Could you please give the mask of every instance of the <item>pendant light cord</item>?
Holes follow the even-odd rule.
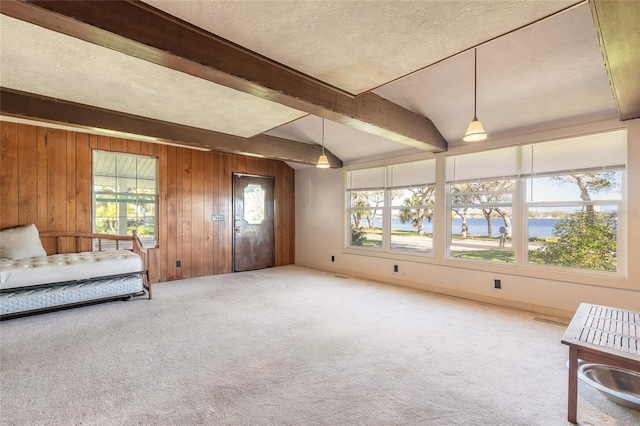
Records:
[[[323,117],[322,122],[322,155],[325,155],[324,144],[324,140],[325,124],[325,120]]]
[[[477,122],[477,113],[476,109],[477,101],[477,49],[474,49],[474,116],[473,120]]]

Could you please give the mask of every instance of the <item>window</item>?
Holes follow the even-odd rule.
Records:
[[[449,257],[512,263],[516,260],[512,242],[513,216],[513,203],[516,186],[517,168],[517,147],[448,157],[446,163],[450,213],[450,222],[448,239]]]
[[[448,157],[446,161],[447,185],[451,220],[449,230],[449,257],[490,261],[516,262],[518,247],[523,249],[521,265],[539,265],[611,272],[622,271],[618,233],[622,235],[619,211],[624,200],[623,182],[626,159],[626,130],[618,130],[609,132]]]
[[[611,132],[531,145],[521,146],[523,176],[526,186],[527,239],[528,243],[527,260],[530,264],[537,264],[613,272],[620,270],[618,240],[620,209],[623,198],[623,176],[625,165],[626,131]]]
[[[422,161],[389,166],[390,180],[389,191],[391,202],[390,251],[429,254],[433,255],[433,223],[435,203],[435,160]]]
[[[387,252],[433,255],[433,219],[435,204],[435,159],[427,160],[382,167],[358,170],[347,172],[347,190],[348,246],[354,248],[367,248]]]
[[[409,254],[435,257],[436,250],[441,250],[442,257],[452,261],[475,261],[487,264],[508,264],[523,268],[588,272],[592,274],[624,274],[626,270],[626,217],[621,213],[625,205],[626,129],[456,155],[443,154],[433,159],[348,171],[346,176],[347,248],[367,251],[381,257]],[[446,194],[447,207],[439,210],[445,217],[445,223],[435,223],[436,189]],[[444,161],[444,182],[436,182],[436,161]],[[434,247],[434,237],[439,232],[445,234],[446,247]]]
[[[347,192],[348,202],[347,209],[349,221],[350,236],[348,245],[352,247],[382,248],[382,217],[385,204],[385,167],[347,172]]]
[[[253,184],[249,184],[244,190],[244,199],[243,218],[249,225],[260,224],[265,220],[265,191],[261,185]]]
[[[118,235],[130,235],[133,230],[137,231],[145,247],[152,247],[156,245],[157,213],[158,198],[157,181],[157,159],[152,157],[93,150],[93,168],[94,232]]]

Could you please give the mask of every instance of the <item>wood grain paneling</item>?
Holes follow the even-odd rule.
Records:
[[[34,154],[36,145],[36,128],[31,126],[17,125],[20,130],[18,133],[22,138],[18,142],[18,161],[20,165],[18,172],[19,189],[18,202],[18,214],[19,222],[33,223],[37,223],[37,200],[32,196],[36,192],[37,158]]]
[[[9,122],[6,126],[2,125],[0,144],[0,180],[2,200],[0,203],[0,226],[3,228],[13,227],[20,223],[19,218],[19,171],[18,164],[19,160],[18,137],[18,132],[17,125]]]
[[[214,235],[215,222],[210,222],[210,217],[213,213],[213,209],[207,217],[208,210],[206,206],[216,207],[214,196],[214,192],[218,191],[213,178],[214,164],[217,170],[217,160],[215,163],[213,155],[204,156],[203,185],[203,192],[204,196],[203,205],[203,245],[202,249],[203,257],[203,275],[213,275],[214,267],[214,258],[215,254]],[[204,253],[213,253],[213,256],[204,256]],[[209,223],[213,224],[209,227]]]
[[[158,248],[154,251],[158,264],[157,279],[164,281],[232,272],[232,224],[232,173],[237,172],[275,177],[276,187],[275,194],[276,266],[292,264],[294,260],[294,185],[295,171],[282,162],[219,152],[205,152],[170,146],[6,122],[1,122],[0,161],[0,229],[33,223],[42,231],[90,232],[93,228],[92,219],[92,149],[154,156],[158,158],[159,194],[158,225]],[[225,221],[210,221],[213,214],[225,215]],[[64,243],[69,250],[75,249],[75,241],[70,240]],[[183,264],[180,268],[175,267],[178,260]]]
[[[190,276],[204,276],[204,227],[208,225],[206,216],[204,200],[205,196],[204,177],[204,155],[194,155],[192,150],[191,195],[191,217],[192,215],[191,228],[192,241],[191,248],[191,267]]]
[[[47,149],[47,139],[46,141],[47,132],[45,128],[39,127],[36,130],[36,161],[37,177],[36,188],[37,216],[36,226],[40,229],[44,231],[50,230],[48,226],[49,221],[48,218],[48,182]],[[48,251],[55,247],[43,247]]]
[[[178,178],[177,174],[178,167],[177,148],[170,146],[167,150],[167,160],[168,164],[167,171],[168,193],[166,194],[167,200],[167,210],[164,216],[164,220],[168,221],[165,243],[166,250],[162,259],[167,263],[167,275],[177,279],[181,278],[176,267],[176,261],[180,259],[180,253],[178,253],[179,241],[181,236],[178,232],[178,225],[181,220],[181,212],[179,212],[178,201],[181,200],[181,184],[178,188]]]
[[[92,215],[93,208],[92,205],[92,159],[91,139],[89,134],[75,133],[76,167],[76,184],[75,188],[76,196],[76,213],[78,217],[84,218]],[[92,221],[81,220],[83,221],[77,221],[77,232],[92,232]],[[85,238],[79,243],[83,245],[79,249],[79,251],[86,251],[91,249],[91,242]]]

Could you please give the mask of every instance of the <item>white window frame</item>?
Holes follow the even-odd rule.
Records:
[[[431,258],[435,257],[435,234],[437,228],[435,214],[437,203],[436,190],[436,158],[430,158],[400,163],[390,164],[382,166],[376,166],[350,170],[345,171],[345,210],[346,214],[345,221],[345,250],[352,250],[356,252],[365,252],[371,255],[382,255],[386,257],[398,258],[418,256]],[[434,216],[432,220],[433,234],[433,247],[429,252],[409,251],[402,251],[391,247],[391,211],[401,206],[392,206],[391,192],[397,189],[405,189],[409,187],[417,187],[422,185],[434,186],[434,204],[426,206],[434,210]],[[382,242],[380,247],[365,247],[352,245],[351,213],[355,210],[382,210],[381,227]],[[352,207],[350,195],[353,191],[382,191],[383,197],[382,206],[377,208],[367,207]],[[369,173],[381,168],[383,176],[378,176],[373,184],[368,186],[365,184],[353,183],[354,172],[365,176]],[[425,182],[420,184],[406,185],[411,182],[415,182],[416,177],[406,173],[402,176],[393,173],[399,169],[410,170],[424,165],[427,170],[424,176],[416,178]],[[408,208],[419,208],[423,206],[402,206]],[[394,186],[393,180],[400,183],[400,186]]]
[[[446,186],[447,202],[447,228],[446,259],[464,260],[480,262],[485,262],[488,260],[477,260],[461,258],[457,258],[451,249],[452,245],[460,247],[465,245],[464,243],[452,244],[453,236],[453,202],[452,198],[457,195],[463,194],[507,194],[511,196],[511,202],[498,202],[487,204],[466,203],[458,205],[470,208],[479,209],[483,206],[498,207],[508,207],[511,211],[512,226],[509,233],[510,239],[508,250],[505,246],[504,251],[514,251],[514,260],[518,255],[518,250],[513,237],[514,232],[513,228],[518,194],[518,179],[513,179],[496,178],[494,179],[484,179],[476,181],[449,183]],[[464,193],[452,192],[451,189],[453,185],[468,183],[480,183],[496,181],[509,181],[513,181],[513,189],[497,191],[475,191]],[[492,250],[501,249],[493,244],[474,241],[470,248],[475,247],[479,249]],[[515,264],[515,261],[511,263],[504,262],[508,264]],[[496,234],[491,236],[499,238]],[[516,221],[516,226],[520,225]]]
[[[151,246],[156,247],[159,240],[159,181],[158,177],[159,169],[159,162],[157,157],[153,156],[117,152],[94,149],[92,153],[92,228],[93,232],[98,232],[96,228],[97,222],[97,206],[99,195],[111,195],[117,197],[121,196],[127,198],[143,194],[145,198],[153,199],[154,206],[153,227],[153,239],[140,235],[145,247]],[[127,157],[136,159],[136,173],[134,177],[130,176],[126,176],[126,178],[135,180],[142,179],[148,181],[152,179],[146,178],[139,178],[137,174],[137,161],[141,159],[152,160],[155,162],[155,175],[153,179],[155,186],[155,193],[137,192],[119,192],[101,191],[97,190],[97,169],[98,165],[96,159],[97,155],[105,155],[114,157],[114,161],[118,164],[118,160]],[[126,216],[118,218],[118,235],[128,235],[127,230],[127,223],[131,218]],[[115,175],[103,175],[103,176],[117,179],[121,176],[116,167]],[[136,216],[133,220],[137,221],[143,219]],[[122,229],[122,224],[124,224],[124,232]]]
[[[465,171],[464,179],[468,182],[477,182],[512,177],[516,180],[512,201],[512,216],[514,220],[512,232],[512,246],[515,253],[515,261],[512,265],[529,269],[542,269],[551,271],[614,277],[625,277],[627,272],[626,245],[626,217],[618,213],[617,240],[617,271],[601,271],[588,269],[533,263],[528,262],[528,215],[529,207],[535,205],[553,206],[553,203],[530,203],[526,198],[526,185],[529,178],[612,170],[622,171],[622,186],[621,199],[594,200],[589,202],[566,200],[554,204],[558,206],[597,205],[616,205],[619,213],[623,209],[627,199],[626,188],[626,129],[615,129],[595,133],[535,143],[527,143],[484,151],[447,156],[445,161],[448,167],[446,171],[447,179],[446,191],[447,205],[447,231],[446,258],[454,261],[487,263],[492,261],[484,260],[459,259],[451,257],[451,182],[456,181],[455,174],[451,167],[457,157],[472,159],[475,157],[491,158],[494,153],[496,158],[504,157],[500,151],[516,150],[517,156],[516,176],[509,176],[515,171],[512,167],[500,168],[496,170],[480,170],[479,179],[470,179],[469,172]],[[595,159],[593,156],[567,160],[558,159],[554,149],[558,146],[557,152],[564,151],[563,156],[567,156],[568,148],[585,150],[589,143],[594,146],[610,139],[614,149]],[[573,164],[573,168],[553,166],[549,168],[539,167],[543,172],[537,171],[532,161],[534,148],[543,151],[546,146],[551,147],[546,154],[552,164]]]
[[[477,270],[512,273],[517,275],[528,276],[536,269],[536,276],[547,277],[551,279],[574,279],[585,282],[602,284],[626,277],[628,272],[628,231],[627,218],[624,213],[628,207],[628,194],[627,127],[612,122],[605,126],[589,126],[580,133],[567,134],[560,137],[548,137],[547,133],[537,140],[521,137],[514,141],[500,140],[490,149],[474,150],[475,146],[455,147],[448,152],[437,154],[407,156],[400,160],[406,162],[435,159],[437,171],[435,215],[433,225],[434,257],[429,256],[407,256],[391,251],[387,242],[382,249],[368,249],[349,247],[350,235],[349,217],[347,209],[343,210],[348,215],[343,223],[347,226],[343,231],[345,243],[342,253],[433,264],[444,266],[470,268]],[[622,174],[622,191],[618,206],[617,239],[617,272],[612,272],[528,263],[528,209],[526,187],[526,178],[532,171],[522,164],[529,159],[519,153],[524,146],[541,146],[547,142],[556,144],[568,139],[587,140],[612,137],[614,132],[620,132],[624,136]],[[451,177],[451,170],[447,165],[448,158],[470,154],[481,154],[490,157],[491,152],[511,147],[517,154],[516,170],[498,162],[495,168],[499,170],[496,180],[503,178],[515,178],[515,187],[512,198],[512,218],[511,241],[516,260],[512,263],[505,263],[480,260],[454,259],[449,256],[449,247],[451,227],[451,210],[449,188]],[[346,167],[344,172],[345,194],[348,187],[347,176],[349,172],[354,171],[393,166],[383,160],[379,160]],[[603,155],[589,156],[588,160],[593,162],[593,171],[602,169],[602,158],[612,161],[610,152]],[[384,216],[383,224],[390,230],[390,212]],[[563,164],[571,164],[572,157]],[[390,179],[387,172],[384,179]],[[393,208],[386,204],[385,209]],[[461,167],[457,170],[463,170],[467,167]],[[460,262],[471,262],[464,265]]]

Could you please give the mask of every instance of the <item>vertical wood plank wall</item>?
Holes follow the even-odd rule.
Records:
[[[0,229],[33,223],[42,231],[92,232],[92,149],[156,156],[159,160],[159,210],[158,214],[159,248],[159,280],[164,281],[232,272],[232,173],[236,172],[275,177],[275,192],[276,266],[294,263],[294,191],[295,171],[283,162],[217,152],[206,152],[177,147],[0,121],[1,132],[0,151]],[[226,221],[211,222],[211,214],[223,214]],[[63,249],[73,250],[75,242],[71,238]],[[182,267],[176,268],[176,260],[181,260]]]

